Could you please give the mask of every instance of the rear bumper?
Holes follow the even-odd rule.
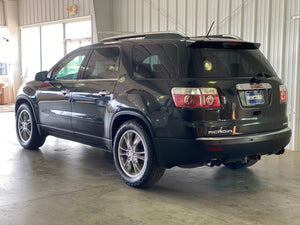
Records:
[[[205,137],[193,139],[183,139],[161,138],[154,138],[154,145],[159,166],[169,168],[175,166],[193,164],[198,164],[210,162],[212,160],[217,159],[223,161],[221,162],[235,161],[239,160],[247,156],[261,154],[259,155],[270,154],[274,154],[278,152],[288,144],[291,136],[291,131],[289,127],[281,130],[256,134],[239,136],[225,137]]]

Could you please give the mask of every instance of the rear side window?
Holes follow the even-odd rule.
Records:
[[[105,48],[99,48],[94,50],[88,62],[85,74],[85,78],[88,79],[109,79],[116,78],[118,77],[119,63],[119,57],[120,53],[119,48],[115,47],[107,47]]]
[[[177,66],[177,47],[172,44],[144,44],[142,45],[136,45],[133,49],[133,73],[136,78],[158,78],[156,79],[163,78],[173,78],[176,76]]]
[[[270,64],[260,51],[257,49],[229,49],[207,48],[190,48],[189,59],[189,68],[188,75],[191,77],[246,77],[253,76],[257,74],[262,72],[268,74],[272,76],[276,76],[275,72]]]

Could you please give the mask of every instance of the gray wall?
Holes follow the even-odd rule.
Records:
[[[19,0],[19,10],[20,26],[24,26],[29,25],[43,23],[75,18],[78,17],[82,17],[91,15],[93,8],[92,0]],[[75,4],[78,6],[78,11],[77,15],[69,15],[67,11],[68,6],[72,5]]]
[[[95,23],[97,32],[94,32],[94,35],[96,35],[98,40],[100,40],[106,37],[112,36],[117,34],[114,31],[114,26],[113,1],[111,0],[93,0],[94,8],[94,19]]]
[[[0,0],[0,27],[5,26],[6,25],[5,21],[5,17],[4,4],[3,0]]]

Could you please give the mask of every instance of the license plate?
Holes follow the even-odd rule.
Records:
[[[262,90],[255,90],[251,91],[245,91],[246,104],[249,105],[265,104],[264,103],[264,94]]]

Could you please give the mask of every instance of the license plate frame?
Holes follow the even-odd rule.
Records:
[[[248,91],[245,91],[246,106],[261,105],[265,103],[264,98],[264,91],[262,90],[247,90]]]

